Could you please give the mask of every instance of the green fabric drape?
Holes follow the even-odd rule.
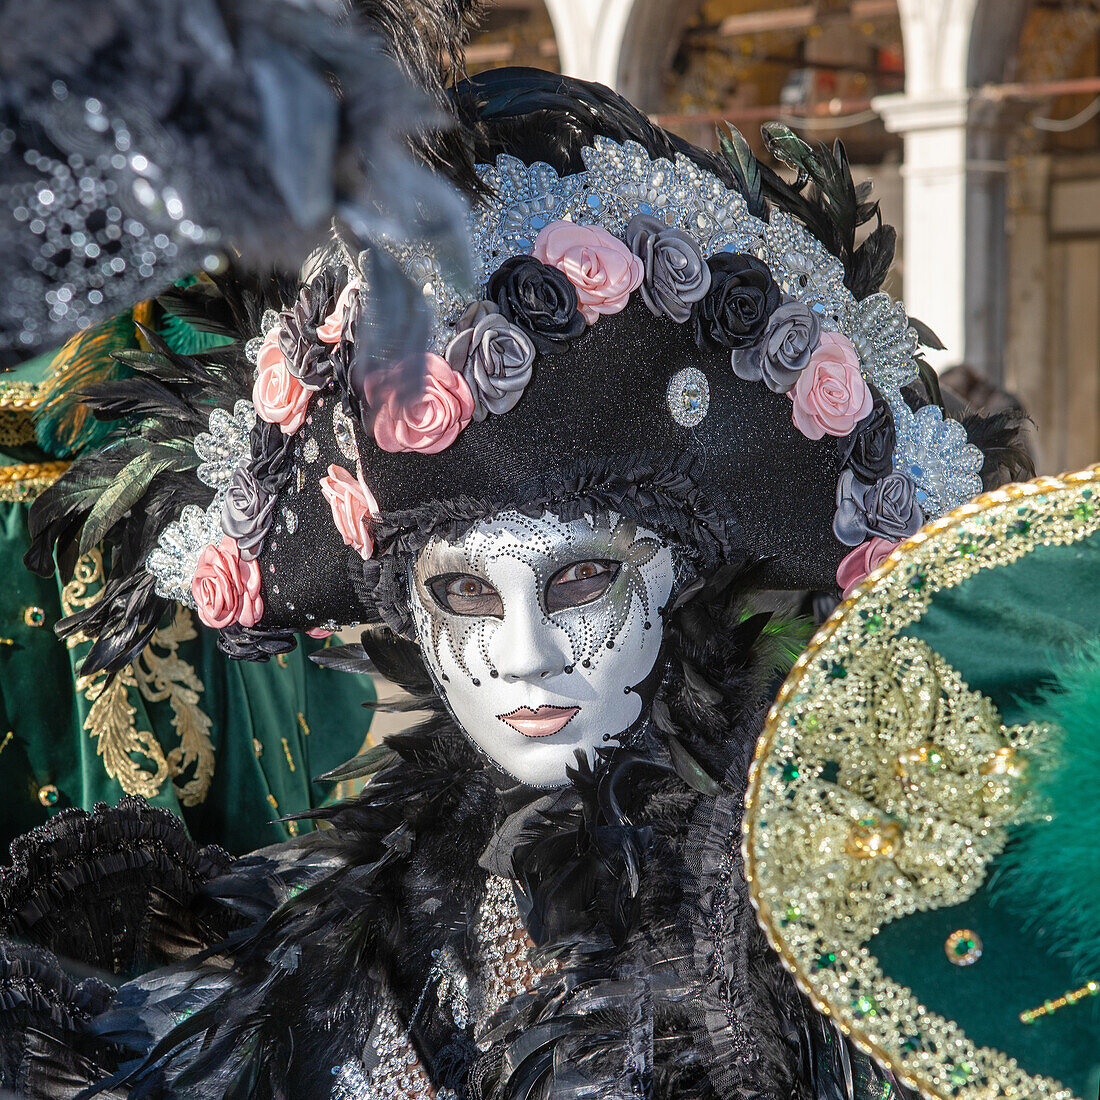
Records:
[[[0,843],[4,844],[63,808],[115,802],[131,790],[180,815],[198,842],[220,844],[236,854],[289,838],[300,826],[276,823],[274,818],[316,807],[332,795],[332,787],[312,779],[361,750],[368,735],[370,712],[362,708],[376,696],[370,679],[319,669],[307,656],[325,643],[302,638],[298,650],[265,664],[229,661],[218,651],[215,636],[183,610],[159,633],[128,684],[102,688],[105,676],[85,684],[76,671],[90,644],[69,647],[54,636],[52,627],[63,614],[61,583],[33,576],[21,564],[28,541],[25,502],[0,502],[0,558],[5,578],[0,587],[0,768]],[[199,761],[177,761],[172,752],[188,745],[200,747]],[[112,759],[122,759],[123,769],[111,768]]]

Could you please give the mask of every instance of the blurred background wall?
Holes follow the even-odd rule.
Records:
[[[1003,400],[1003,390],[1014,395],[1036,422],[1036,462],[1043,473],[1072,468],[1100,459],[1100,0],[494,0],[468,55],[470,72],[510,64],[533,65],[604,83],[621,91],[668,128],[699,144],[713,146],[715,124],[727,118],[757,144],[760,123],[779,118],[809,140],[844,140],[858,177],[874,179],[885,218],[900,230],[898,262],[887,288],[939,334],[947,349],[930,356],[954,388],[977,405]]]

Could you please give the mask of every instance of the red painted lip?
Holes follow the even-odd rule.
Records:
[[[544,705],[535,710],[525,706],[504,715],[496,716],[525,737],[537,738],[549,736],[561,730],[580,710],[578,706],[564,707]]]

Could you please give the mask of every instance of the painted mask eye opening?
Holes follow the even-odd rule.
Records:
[[[446,613],[468,617],[503,617],[503,604],[499,592],[487,581],[472,574],[462,573],[449,573],[430,578],[425,585],[438,606]]]
[[[548,613],[553,613],[593,602],[605,594],[614,582],[622,566],[622,562],[602,559],[590,559],[572,563],[555,573],[547,584],[546,595],[546,605]]]

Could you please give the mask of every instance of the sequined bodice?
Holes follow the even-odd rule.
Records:
[[[516,996],[535,987],[543,976],[556,968],[556,962],[538,967],[532,960],[533,945],[516,904],[512,885],[506,878],[490,875],[474,923],[474,949],[470,960],[462,960],[449,948],[439,951],[411,1020],[403,1023],[389,1001],[381,1007],[370,1037],[370,1048],[363,1062],[357,1059],[333,1068],[334,1082],[332,1100],[402,1100],[433,1097],[437,1100],[457,1100],[453,1090],[443,1089],[436,1094],[410,1040],[411,1024],[433,994],[440,1011],[449,1016],[459,1030],[470,1030],[479,1047],[494,1014]]]

